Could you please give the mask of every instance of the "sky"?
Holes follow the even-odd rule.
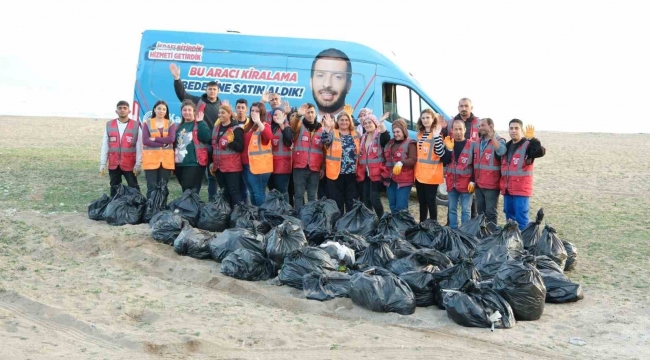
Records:
[[[0,23],[0,115],[62,116],[112,118],[117,99],[132,100],[141,34],[145,29],[209,32],[239,31],[243,34],[316,38],[355,41],[387,53],[394,53],[399,64],[414,75],[427,93],[449,114],[456,114],[459,98],[472,98],[475,115],[495,119],[496,129],[506,129],[509,119],[518,118],[542,131],[650,133],[650,117],[643,104],[650,104],[650,1],[555,1],[383,1],[329,0],[325,2],[283,0],[269,1],[128,1],[25,0],[8,2],[2,6],[3,19]]]

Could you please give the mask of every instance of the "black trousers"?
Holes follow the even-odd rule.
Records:
[[[161,166],[157,169],[148,170],[144,170],[146,180],[147,184],[147,199],[149,199],[151,193],[158,185],[162,181],[167,184],[171,174],[171,170],[166,169]]]
[[[424,221],[428,218],[435,220],[437,220],[437,209],[436,198],[438,187],[438,185],[426,184],[421,183],[416,180],[415,182],[418,199],[419,203],[420,217],[420,222]]]
[[[219,187],[225,189],[225,196],[230,203],[231,208],[234,208],[235,205],[243,201],[241,197],[241,193],[242,171],[234,172],[221,172],[219,169],[215,174]]]
[[[183,192],[188,189],[194,189],[198,194],[200,190],[201,183],[203,179],[206,167],[202,166],[179,166],[177,165],[174,171],[177,178],[181,187]]]
[[[339,210],[342,215],[351,210],[353,204],[353,200],[359,198],[358,189],[358,184],[356,180],[356,174],[352,173],[353,174],[339,174],[339,177],[335,180],[327,179],[328,191],[329,198],[334,200],[337,204]]]
[[[138,184],[137,178],[133,172],[134,171],[124,171],[119,168],[112,170],[109,169],[110,187],[111,187],[110,192],[110,196],[113,197],[116,191],[113,186],[122,184],[122,175],[127,180],[127,186],[137,188],[140,192],[140,188]]]
[[[384,210],[382,202],[381,204],[380,196],[383,186],[382,182],[375,182],[371,181],[369,177],[365,176],[363,183],[363,187],[362,196],[364,205],[370,209],[374,209],[375,212],[380,219],[383,216]]]

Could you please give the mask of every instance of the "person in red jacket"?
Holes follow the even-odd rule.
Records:
[[[124,100],[117,102],[116,111],[118,118],[107,122],[105,131],[103,137],[100,159],[100,175],[105,176],[107,169],[110,177],[110,193],[112,198],[116,192],[115,185],[120,185],[122,182],[122,175],[126,179],[128,186],[136,188],[140,190],[138,183],[137,178],[141,171],[143,147],[142,142],[142,133],[140,125],[137,121],[129,119],[129,103]]]
[[[411,191],[414,181],[414,167],[417,161],[417,149],[415,140],[409,138],[406,122],[400,118],[392,122],[393,138],[386,145],[384,149],[385,171],[381,176],[385,179],[383,184],[387,186],[387,194],[391,213],[395,213],[402,210],[407,210]]]
[[[470,220],[472,197],[475,187],[473,180],[473,146],[474,142],[465,138],[465,123],[461,120],[455,120],[452,126],[453,138],[446,137],[444,142],[446,149],[442,159],[445,169],[445,180],[448,193],[448,203],[449,227],[453,229],[458,229],[458,205],[459,199],[461,204],[461,218],[462,224]]]
[[[240,185],[243,168],[241,156],[244,147],[243,130],[233,119],[232,109],[227,105],[222,105],[219,109],[219,119],[218,126],[216,123],[212,135],[212,156],[213,162],[210,166],[209,172],[216,177],[220,187],[225,189],[226,196],[228,199],[232,209],[237,204],[242,201]]]
[[[384,165],[384,147],[391,138],[383,122],[387,116],[383,116],[380,122],[374,114],[367,114],[363,122],[363,125],[366,132],[361,136],[359,156],[356,169],[356,177],[357,181],[362,183],[362,199],[365,206],[375,211],[379,218],[383,215],[384,209],[380,199],[380,194],[383,189],[383,184],[381,180],[381,176]]]
[[[294,135],[294,140],[292,156],[293,166],[293,175],[295,191],[295,197],[294,202],[296,211],[299,211],[304,204],[304,197],[306,191],[308,202],[315,201],[320,179],[325,175],[323,164],[324,164],[323,145],[321,139],[323,131],[322,124],[316,121],[316,109],[314,104],[306,104],[301,107],[301,111],[304,115],[302,121],[298,120],[291,124]]]
[[[292,148],[294,134],[287,120],[286,114],[282,108],[274,108],[271,113],[272,119],[270,126],[273,137],[272,143],[273,161],[273,172],[268,182],[269,190],[275,189],[285,195],[286,201],[291,203],[293,197],[289,195],[289,187],[292,171]]]
[[[500,187],[501,193],[504,197],[504,212],[506,216],[506,220],[516,220],[521,231],[525,228],[529,221],[529,199],[533,194],[533,181],[534,159],[544,157],[546,150],[541,144],[539,140],[534,137],[535,133],[535,128],[531,125],[526,126],[525,137],[522,136],[523,130],[523,122],[518,119],[512,119],[509,124],[509,134],[511,139],[506,145],[507,152],[501,159],[501,172]]]
[[[497,207],[499,196],[499,186],[501,174],[501,157],[506,153],[506,141],[495,132],[493,119],[488,118],[484,118],[480,120],[479,133],[480,139],[475,143],[473,156],[474,176],[476,187],[474,195],[477,203],[477,214],[485,214],[486,221],[489,228],[494,232],[497,228]]]
[[[266,119],[266,111],[264,105],[260,102],[254,102],[250,108],[250,120],[244,127],[244,146],[241,157],[243,166],[245,184],[251,197],[251,204],[257,206],[262,205],[267,197],[265,191],[268,180],[273,170],[273,155],[271,142],[273,138],[270,124],[263,122],[262,119]]]

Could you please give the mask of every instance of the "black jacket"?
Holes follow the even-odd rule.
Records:
[[[190,94],[186,92],[182,82],[179,78],[179,80],[174,80],[174,88],[177,96],[180,101],[187,99],[191,100],[193,102],[198,106],[200,100],[206,104],[204,111],[204,120],[212,132],[213,127],[218,117],[219,108],[221,105],[221,101],[218,97],[214,103],[207,99],[207,94],[202,94],[202,96],[197,96]]]

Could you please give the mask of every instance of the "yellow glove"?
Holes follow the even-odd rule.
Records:
[[[351,115],[353,110],[351,106],[352,105],[346,104],[343,109],[345,113],[348,113],[346,114]]]
[[[468,191],[471,195],[473,192],[474,194],[475,186],[474,182],[470,182],[468,186]]]
[[[215,167],[216,167],[214,163],[213,163],[208,167],[210,168],[208,168],[211,175],[212,176],[214,177],[215,175]]]
[[[448,136],[444,138],[444,144],[447,149],[451,151],[454,147],[454,140]]]
[[[228,143],[232,143],[234,139],[234,132],[230,131],[227,133],[227,137]]]
[[[142,171],[141,166],[135,166],[133,172],[136,177],[140,175],[141,171]]]
[[[402,167],[403,165],[401,161],[399,161],[394,165],[393,170],[393,175],[399,175],[401,173]]]
[[[525,131],[525,136],[527,139],[531,139],[532,138],[535,136],[535,129],[533,125],[527,125]]]
[[[106,175],[106,167],[105,165],[101,165],[100,168],[100,176],[103,177]]]

